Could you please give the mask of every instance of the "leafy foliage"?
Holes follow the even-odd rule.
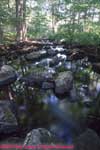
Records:
[[[27,28],[27,36],[31,38],[40,38],[45,37],[55,39],[55,38],[59,40],[61,39],[65,39],[67,43],[75,43],[88,44],[86,43],[93,44],[99,44],[100,38],[100,4],[99,0],[83,0],[85,1],[77,0],[56,0],[52,1],[40,0],[26,0],[26,12],[25,12]],[[4,37],[3,42],[7,40],[15,39],[16,31],[16,26],[17,22],[16,17],[16,8],[15,1],[8,0],[2,0],[0,3],[0,38]]]

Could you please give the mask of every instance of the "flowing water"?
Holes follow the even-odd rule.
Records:
[[[34,128],[43,127],[47,128],[48,129],[55,134],[60,138],[64,139],[67,143],[72,143],[72,140],[74,136],[80,134],[85,127],[83,123],[88,114],[94,110],[94,106],[96,105],[96,96],[97,98],[99,91],[100,93],[100,76],[92,71],[90,62],[88,62],[87,58],[81,59],[83,60],[72,61],[68,58],[70,57],[66,55],[67,49],[64,49],[63,46],[50,46],[48,50],[45,45],[40,51],[41,55],[34,58],[33,59],[26,56],[28,54],[24,54],[15,59],[10,60],[6,60],[6,61],[2,63],[6,64],[5,63],[14,67],[17,73],[18,77],[17,81],[12,85],[13,90],[15,94],[15,99],[18,106],[18,113],[20,117],[20,123],[22,126],[22,128],[28,128],[28,130],[30,130]],[[70,92],[70,94],[66,93],[63,96],[57,95],[53,89],[46,89],[38,85],[38,86],[33,85],[29,84],[25,84],[22,79],[23,77],[27,77],[29,75],[33,72],[44,72],[42,71],[46,71],[48,77],[48,74],[53,75],[55,79],[59,73],[65,71],[71,71],[73,75],[74,79],[73,88]]]

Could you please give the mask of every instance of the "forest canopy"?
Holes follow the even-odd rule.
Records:
[[[36,38],[45,38],[61,40],[65,41],[69,43],[91,44],[95,45],[99,44],[100,40],[100,1],[98,0],[0,0],[0,43],[10,42],[15,40],[19,41],[23,41],[27,39]]]

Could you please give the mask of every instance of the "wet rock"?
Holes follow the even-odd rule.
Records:
[[[29,61],[36,60],[40,58],[40,56],[41,56],[39,52],[33,52],[28,54],[24,57]]]
[[[47,53],[52,56],[53,56],[58,53],[61,52],[59,53],[64,53],[65,49],[64,50],[63,46],[54,46],[56,47],[51,46],[50,47],[47,51]]]
[[[67,57],[66,56],[66,55],[58,53],[57,55],[53,57],[51,63],[50,61],[50,66],[54,66],[59,64],[61,62],[65,61]]]
[[[41,60],[38,66],[43,66],[41,67],[45,66],[43,67],[49,67],[51,62],[52,62],[52,59],[51,58],[48,58]]]
[[[47,50],[50,49],[51,46],[49,45],[45,45],[43,48]]]
[[[57,54],[57,50],[56,52],[55,49],[49,49],[48,48],[47,53],[49,56],[53,56]]]
[[[55,81],[55,92],[58,94],[64,94],[70,92],[70,91],[73,87],[73,77],[71,72],[69,71],[65,71],[67,72],[62,72],[60,73]]]
[[[100,56],[94,54],[90,54],[90,53],[86,56],[88,56],[88,61],[92,63],[99,63],[100,61]]]
[[[75,141],[75,150],[100,150],[100,139],[96,133],[94,133],[96,132],[90,129],[87,129],[84,133],[79,136]]]
[[[34,129],[29,133],[27,134],[24,144],[24,146],[29,145],[56,145],[58,142],[58,144],[65,143],[63,142],[57,138],[57,137],[52,134],[47,130],[43,128],[37,128],[39,129]],[[46,149],[49,150],[49,148]],[[42,150],[42,148],[40,149]]]
[[[4,134],[8,134],[12,133],[16,131],[18,127],[17,119],[16,119],[15,115],[12,110],[13,110],[12,105],[9,101],[2,101],[4,100],[0,101],[0,133]]]
[[[50,67],[54,66],[58,64],[60,60],[57,56],[54,56],[52,59],[52,61],[50,61]]]
[[[71,51],[70,60],[77,60],[82,59],[86,56],[84,52],[79,50],[80,49],[75,49]]]
[[[93,71],[99,74],[100,74],[100,63],[93,63],[92,66]]]
[[[48,89],[53,89],[54,87],[54,83],[52,82],[43,82],[42,87],[42,88],[47,90]]]
[[[82,95],[82,104],[86,107],[90,107],[90,108],[94,106],[95,102],[92,100],[93,99],[89,97],[84,95],[83,97]]]
[[[59,59],[59,61],[65,61],[67,58],[68,57],[64,54],[62,54],[58,53],[57,56]]]
[[[0,87],[7,85],[9,85],[15,81],[16,81],[17,77],[15,70],[10,66],[9,65],[5,65],[1,67],[0,74]]]
[[[38,72],[34,72],[27,76],[22,78],[20,81],[23,82],[25,82],[26,85],[33,86],[42,86],[43,82],[46,82],[44,81],[48,82],[52,82],[53,81],[53,77],[51,72],[50,74],[48,71],[42,71]]]
[[[62,47],[64,46],[56,46],[55,50],[59,52],[64,52],[66,50]]]
[[[39,51],[35,51],[30,53],[25,56],[25,57],[28,61],[32,61],[35,60],[35,61],[40,59],[42,56],[46,55],[46,51],[41,51],[43,50]]]

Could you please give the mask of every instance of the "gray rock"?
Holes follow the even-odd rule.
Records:
[[[58,94],[62,94],[70,92],[70,91],[73,87],[73,77],[71,72],[69,71],[65,71],[67,72],[62,72],[60,73],[55,81],[55,92]]]
[[[93,71],[99,74],[100,74],[100,63],[98,62],[96,63],[92,63],[92,67]]]
[[[32,52],[26,55],[25,58],[29,61],[39,59],[41,55],[39,51],[37,52]]]
[[[85,58],[86,55],[85,54],[82,50],[81,52],[80,49],[74,49],[70,52],[72,53],[70,56],[70,60],[77,60]]]
[[[53,49],[48,49],[47,52],[49,56],[53,56],[57,54],[57,52]]]
[[[21,81],[21,82],[25,82],[27,85],[32,86],[37,86],[35,85],[39,86],[42,86],[42,83],[46,81],[49,82],[53,81],[53,77],[52,73],[50,73],[47,71],[43,71],[37,72],[39,71],[35,72],[34,72],[27,76],[22,78]]]
[[[15,71],[12,67],[8,65],[5,65],[1,67],[0,74],[0,87],[11,84],[12,83],[17,79],[17,76]]]
[[[37,60],[41,58],[41,57],[46,55],[46,51],[44,50],[40,50],[42,51],[35,51],[30,53],[25,56],[25,58],[29,61]]]
[[[12,108],[10,107],[12,107],[9,101],[3,100],[5,101],[1,100],[3,101],[0,101],[0,133],[4,133],[5,134],[15,132],[17,128],[18,124],[15,116],[13,112],[12,113]]]
[[[64,46],[56,46],[55,50],[59,52],[62,52],[66,50],[62,47]]]
[[[50,65],[51,67],[57,65],[60,61],[60,60],[57,56],[53,56],[55,57],[52,57],[52,62],[51,60]]]
[[[24,146],[31,145],[50,145],[54,146],[55,145],[58,143],[58,144],[62,144],[65,143],[61,141],[47,130],[43,128],[37,128],[39,129],[34,129],[29,133],[28,133],[24,142]],[[36,150],[38,148],[34,149]],[[42,148],[40,149],[42,150]],[[49,150],[48,148],[47,150]]]
[[[42,87],[44,89],[53,89],[54,87],[54,86],[53,82],[43,82]]]
[[[75,141],[75,150],[100,150],[100,139],[96,133],[94,133],[96,132],[90,129],[87,129],[84,133],[79,136]]]
[[[50,62],[50,66],[54,66],[59,64],[60,62],[64,62],[66,59],[66,55],[58,53],[56,56],[52,57],[52,61]]]
[[[48,58],[41,60],[39,64],[42,66],[49,67],[50,63],[51,61],[52,63],[52,59],[51,58]]]

